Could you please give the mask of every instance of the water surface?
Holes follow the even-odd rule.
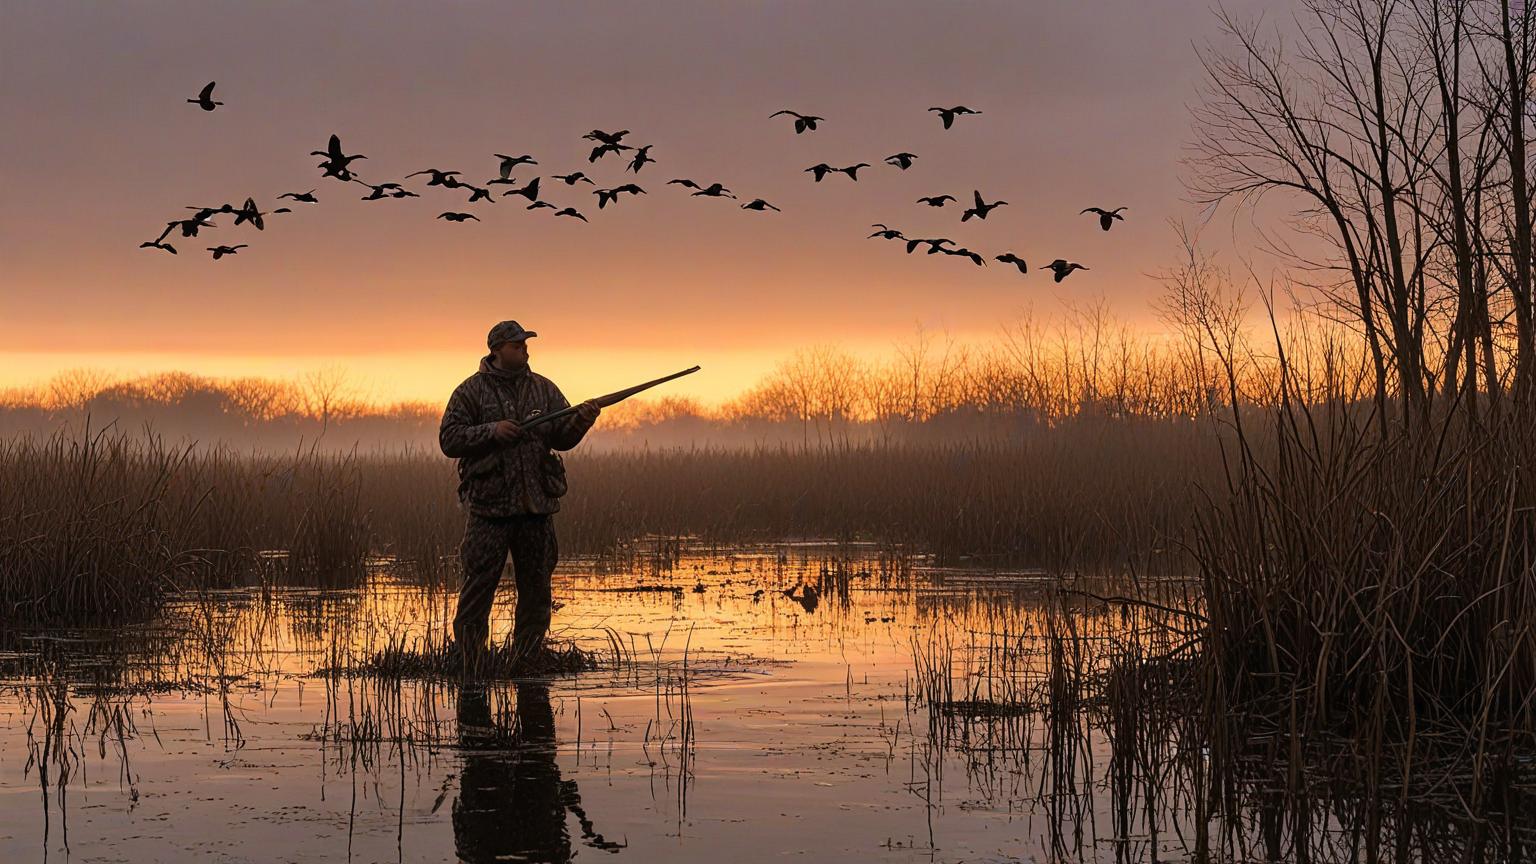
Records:
[[[1328,786],[1329,758],[1310,763],[1238,759],[1245,776],[1220,779],[1236,816],[1199,818],[1193,789],[1216,789],[1196,712],[1137,690],[1187,660],[1187,644],[1162,612],[1093,598],[1117,587],[1041,573],[932,567],[921,557],[895,557],[855,546],[779,545],[681,553],[667,546],[620,560],[564,562],[556,576],[554,638],[578,644],[600,660],[596,671],[540,678],[467,682],[444,676],[385,677],[361,671],[383,648],[417,650],[446,634],[454,593],[411,582],[381,563],[364,584],[345,588],[265,587],[186,597],[149,625],[112,631],[7,632],[0,657],[0,861],[558,861],[609,856],[637,861],[1145,861],[1286,859],[1302,844],[1317,861],[1361,858],[1360,824],[1407,814],[1415,843],[1455,842],[1457,789],[1409,802],[1387,786],[1376,817],[1355,788]],[[1513,779],[1508,802],[1480,811],[1536,839],[1530,777]],[[493,619],[494,638],[507,636],[513,599],[509,578]],[[1127,659],[1150,676],[1116,676],[1107,659]],[[1255,752],[1274,752],[1274,736],[1254,735]]]
[[[35,667],[14,673],[0,701],[0,840],[4,860],[368,861],[537,860],[612,854],[638,860],[1027,860],[1044,847],[1042,817],[1027,806],[1037,791],[975,770],[974,759],[935,742],[914,659],[1007,615],[1024,617],[1048,581],[1041,575],[924,571],[921,560],[892,562],[859,550],[782,546],[604,566],[592,561],[563,565],[556,579],[555,639],[573,640],[604,658],[604,669],[572,676],[472,685],[315,673],[354,664],[391,641],[404,645],[443,632],[453,610],[453,594],[409,584],[382,570],[363,588],[236,590],[179,604],[154,627],[109,635],[111,660],[91,660],[102,634],[29,634],[14,662],[23,669],[29,647],[69,638],[71,663],[39,682]],[[493,621],[499,638],[510,625],[510,584]]]

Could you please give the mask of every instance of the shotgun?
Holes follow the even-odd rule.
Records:
[[[597,397],[593,400],[602,408],[606,408],[643,391],[664,383],[699,371],[700,367],[696,366],[625,389]],[[573,405],[550,413],[537,415],[519,424],[521,429],[526,430],[541,424],[563,418],[575,413],[578,406]]]

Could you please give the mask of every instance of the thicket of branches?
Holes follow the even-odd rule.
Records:
[[[1531,101],[1535,60],[1531,7],[1508,0],[1305,0],[1295,25],[1283,34],[1222,16],[1233,47],[1203,54],[1207,87],[1196,117],[1190,188],[1203,202],[1253,205],[1275,194],[1298,234],[1272,234],[1269,241],[1298,268],[1321,302],[1317,309],[1355,329],[1368,352],[1382,427],[1394,416],[1404,427],[1429,423],[1437,407],[1451,401],[1472,420],[1504,411],[1511,400],[1530,401],[1536,382],[1536,310],[1533,301],[1530,144],[1536,110]]]

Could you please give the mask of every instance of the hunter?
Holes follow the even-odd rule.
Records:
[[[566,408],[570,404],[552,381],[530,370],[527,340],[538,335],[509,319],[492,326],[487,339],[489,354],[482,358],[477,372],[462,382],[451,394],[440,425],[440,448],[446,456],[457,459],[459,499],[467,517],[460,552],[463,580],[452,629],[456,646],[467,666],[477,663],[486,651],[493,600],[509,553],[513,564],[517,594],[511,647],[515,664],[538,664],[552,615],[551,577],[559,558],[553,516],[566,489],[564,465],[554,450],[571,450],[581,441],[601,411],[595,400],[582,403],[571,415],[524,430],[520,425],[536,416]]]

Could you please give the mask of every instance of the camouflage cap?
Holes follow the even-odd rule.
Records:
[[[515,320],[506,320],[498,323],[491,328],[487,337],[487,344],[489,348],[494,349],[499,345],[505,342],[526,340],[528,338],[537,336],[537,332],[526,330]]]

